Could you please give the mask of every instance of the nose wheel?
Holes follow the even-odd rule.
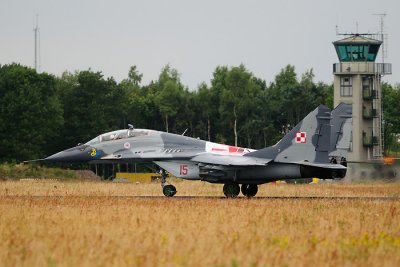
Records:
[[[176,193],[177,192],[175,186],[171,185],[165,185],[163,188],[163,194],[167,197],[173,197]]]
[[[166,179],[168,176],[165,170],[161,170],[161,185],[163,190],[163,194],[167,197],[173,197],[177,192],[176,187],[170,184],[167,184]]]

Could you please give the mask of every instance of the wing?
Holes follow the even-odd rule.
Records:
[[[195,163],[199,163],[216,165],[231,166],[266,166],[272,159],[268,159],[255,157],[243,157],[243,155],[231,155],[210,153],[197,150],[187,151],[181,151],[178,149],[152,149],[138,152],[139,151],[127,150],[121,150],[104,156],[99,159],[101,161],[109,160],[107,161],[128,162],[140,162],[159,161],[182,160],[189,160]]]
[[[263,158],[253,157],[244,157],[241,155],[229,155],[209,153],[202,153],[190,159],[193,162],[199,163],[216,165],[233,166],[264,166],[268,164],[272,160]]]
[[[174,158],[167,160],[165,159],[155,160],[154,163],[171,173],[176,177],[187,179],[198,179],[203,174],[218,180],[218,177],[226,176],[227,172],[242,169],[250,168],[256,166],[265,166],[272,160],[253,157],[244,157],[241,155],[232,155],[203,152],[185,160],[181,160]]]

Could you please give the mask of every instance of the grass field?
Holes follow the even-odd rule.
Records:
[[[400,197],[400,183],[285,185],[262,185],[257,196],[272,196],[361,197],[357,198],[277,198],[231,199],[207,197],[193,198],[163,198],[159,184],[153,183],[128,184],[105,182],[16,181],[2,181],[0,185],[0,266],[400,266],[400,200],[376,198],[371,197]],[[199,182],[175,181],[179,196],[222,196],[222,186]],[[155,196],[143,198],[135,198],[130,196]]]

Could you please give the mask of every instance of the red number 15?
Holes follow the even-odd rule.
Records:
[[[188,173],[188,166],[185,164],[181,164],[180,167],[180,175],[187,175]]]

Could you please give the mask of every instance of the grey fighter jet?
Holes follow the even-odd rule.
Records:
[[[287,179],[319,177],[325,179],[343,178],[346,173],[346,165],[332,159],[338,156],[345,158],[345,143],[350,141],[347,121],[351,115],[351,107],[341,108],[332,113],[326,106],[321,105],[310,113],[275,145],[259,150],[238,147],[215,143],[179,135],[154,130],[130,128],[101,134],[88,142],[55,154],[44,159],[45,161],[60,162],[86,162],[90,163],[109,162],[117,163],[146,162],[153,162],[161,168],[163,194],[168,197],[176,195],[176,188],[166,182],[168,172],[176,177],[189,180],[202,180],[207,182],[224,184],[223,191],[227,197],[237,197],[241,191],[244,196],[251,197],[256,195],[260,184],[278,180]],[[341,148],[340,153],[333,153]],[[337,124],[332,127],[331,122]]]

